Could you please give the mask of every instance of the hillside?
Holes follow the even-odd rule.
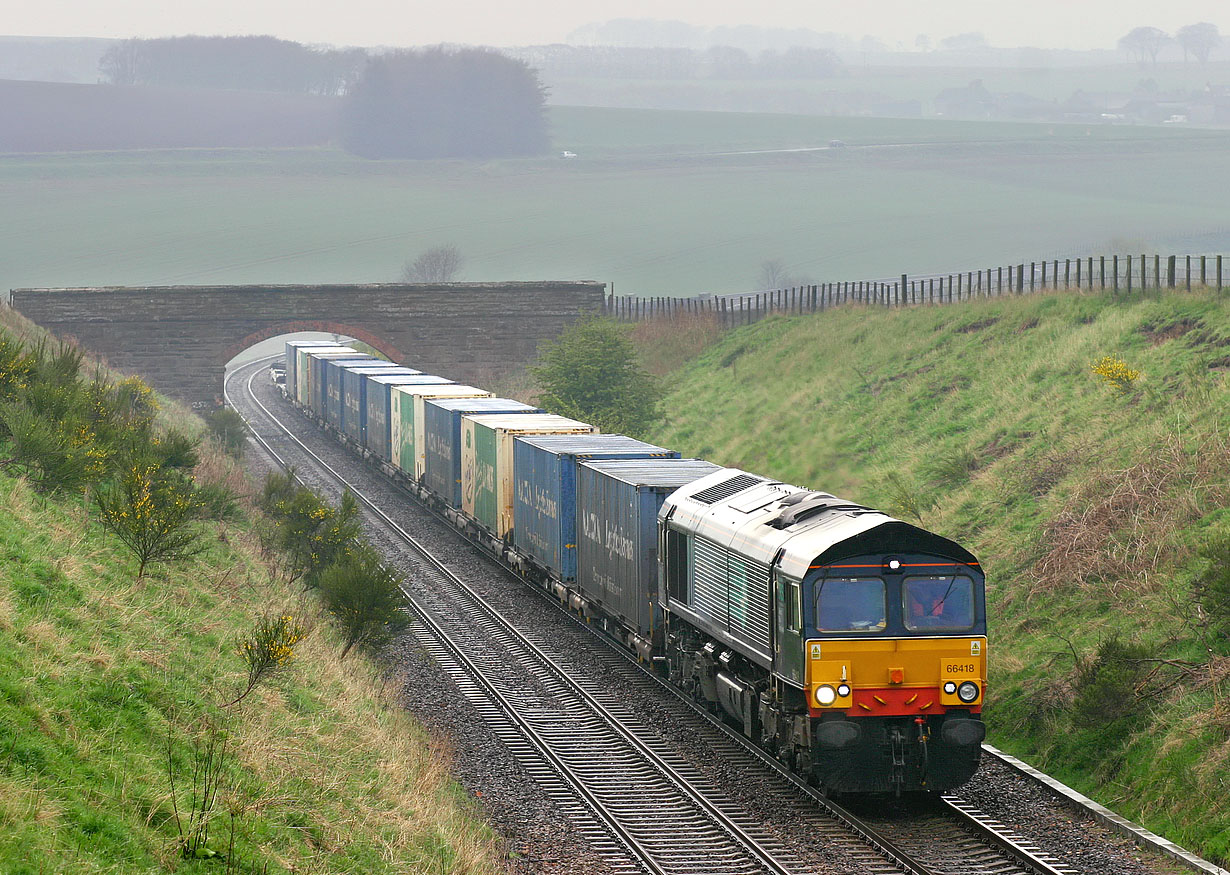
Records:
[[[21,472],[12,436],[0,428],[0,715],[0,871],[7,873],[66,872],[502,872],[500,845],[465,792],[449,777],[448,752],[410,719],[376,664],[355,653],[342,661],[340,637],[271,551],[250,504],[201,524],[204,553],[152,567],[140,576],[134,555],[100,524],[101,506],[72,490],[38,492],[38,479]],[[234,704],[250,675],[240,652],[262,618],[287,618],[307,635],[275,653],[284,668]],[[206,443],[194,472],[196,481],[244,493],[246,484],[236,462]],[[0,421],[14,408],[10,345],[15,333],[35,333],[8,311],[0,309]],[[202,422],[164,402],[155,427],[169,446],[168,428],[200,434]],[[184,836],[193,837],[207,788],[216,801],[208,833],[191,859],[182,858]],[[47,384],[29,381],[17,389],[47,399]]]
[[[668,421],[649,439],[681,451],[881,507],[960,541],[977,553],[987,569],[991,636],[990,739],[1126,815],[1222,863],[1230,860],[1230,584],[1225,573],[1230,551],[1230,296],[1201,293],[1113,302],[1106,297],[1057,294],[897,312],[848,308],[813,317],[776,318],[726,334],[669,379]],[[671,342],[684,346],[686,332],[677,332]]]

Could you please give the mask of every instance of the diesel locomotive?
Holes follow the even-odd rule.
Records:
[[[944,792],[966,782],[978,767],[985,730],[981,717],[986,685],[987,639],[983,571],[974,555],[950,540],[853,502],[699,460],[622,436],[597,434],[593,427],[415,371],[376,363],[336,344],[316,350],[295,342],[287,345],[287,395],[317,422],[405,485],[502,562],[611,634],[653,667],[815,784],[834,794]]]

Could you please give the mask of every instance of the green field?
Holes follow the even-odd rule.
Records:
[[[765,259],[781,258],[795,274],[819,281],[945,271],[1120,248],[1207,251],[1229,248],[1224,192],[1230,176],[1228,133],[1164,128],[1097,127],[557,108],[551,110],[557,145],[580,157],[488,162],[368,162],[331,150],[96,153],[0,157],[0,288],[105,284],[388,281],[396,279],[403,261],[432,245],[453,241],[467,257],[463,280],[586,278],[612,282],[620,294],[688,294],[752,289]],[[786,153],[714,154],[823,146],[836,137],[850,148]]]

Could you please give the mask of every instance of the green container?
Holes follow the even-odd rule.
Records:
[[[462,511],[486,529],[502,539],[513,529],[514,479],[514,440],[518,435],[541,434],[584,434],[598,432],[594,426],[552,414],[487,414],[461,417],[461,438]]]

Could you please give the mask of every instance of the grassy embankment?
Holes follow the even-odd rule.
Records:
[[[991,739],[1124,814],[1225,864],[1230,851],[1230,647],[1209,633],[1209,616],[1198,603],[1196,580],[1209,566],[1198,554],[1208,545],[1230,541],[1230,295],[1179,294],[1115,302],[1102,295],[1059,294],[896,312],[849,308],[815,317],[777,318],[722,335],[692,361],[669,375],[668,420],[650,439],[685,452],[882,507],[960,541],[975,551],[987,569],[992,648],[989,708]],[[1107,355],[1119,357],[1141,375],[1119,392],[1093,372],[1091,364]],[[675,347],[688,332],[674,331]]]
[[[298,587],[279,582],[261,548],[250,508],[237,523],[210,523],[207,552],[182,562],[156,567],[138,581],[135,560],[97,521],[97,511],[81,498],[37,494],[27,479],[0,472],[0,757],[0,872],[488,872],[501,870],[498,845],[460,788],[449,779],[446,752],[404,714],[376,666],[357,654],[340,662],[338,637]],[[188,820],[194,764],[210,725],[223,728],[227,744],[208,847],[225,858],[182,860],[168,769],[168,738],[180,819]],[[259,686],[237,706],[218,707],[242,691],[247,674],[236,647],[260,615],[287,613],[310,627],[288,671]],[[204,450],[196,477],[243,489],[242,473],[214,447]],[[163,406],[162,423],[200,434],[202,423],[180,409]],[[29,331],[8,311],[0,311],[0,330]],[[0,439],[0,457],[8,457],[9,446]]]

